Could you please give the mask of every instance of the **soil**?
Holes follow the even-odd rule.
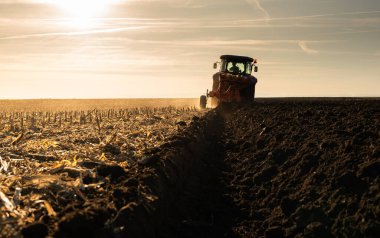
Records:
[[[134,163],[122,164],[86,160],[81,162],[80,167],[91,169],[92,173],[72,169],[66,172],[82,179],[82,183],[72,185],[69,191],[62,190],[62,183],[50,183],[43,201],[39,202],[46,212],[36,209],[36,218],[25,225],[15,225],[24,237],[182,237],[366,237],[380,237],[380,192],[379,188],[380,162],[380,100],[361,99],[266,99],[247,105],[223,105],[200,117],[194,115],[190,121],[176,125],[182,128],[155,147],[146,148]],[[0,230],[6,237],[5,228],[10,226],[3,221],[10,221],[3,218]],[[9,192],[4,194],[9,198],[16,186],[10,186]],[[116,144],[109,148],[111,152],[119,149]],[[8,206],[8,217],[17,216],[11,213]],[[4,198],[0,210],[5,210]],[[28,193],[23,190],[20,199]]]
[[[273,100],[238,108],[226,116],[226,132],[223,143],[227,146],[224,160],[230,169],[226,176],[226,185],[229,189],[227,196],[234,200],[235,205],[241,213],[231,228],[240,237],[378,237],[380,233],[380,179],[380,101],[359,100],[279,101]]]

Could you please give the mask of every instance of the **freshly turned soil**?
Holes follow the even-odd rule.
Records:
[[[79,167],[89,169],[94,172],[82,174],[80,169],[67,170],[68,175],[77,176],[81,174],[85,188],[72,188],[76,193],[62,191],[59,184],[51,184],[50,189],[61,206],[55,216],[42,215],[37,221],[22,228],[22,236],[27,237],[44,237],[48,234],[54,237],[157,237],[161,238],[182,237],[311,237],[379,237],[380,231],[380,100],[362,99],[263,99],[248,105],[223,105],[199,117],[194,116],[178,133],[165,140],[159,147],[147,148],[140,159],[127,167],[93,161],[78,162]],[[118,151],[116,147],[108,148],[113,151]]]
[[[237,209],[241,212],[231,227],[234,233],[241,237],[378,237],[380,233],[380,152],[380,101],[360,100],[318,100],[304,101],[269,100],[252,105],[232,108],[226,115],[226,128],[224,139],[226,150],[224,161],[229,170],[224,179],[228,190],[228,197],[233,200]]]
[[[379,188],[380,162],[380,100],[374,100],[268,100],[259,101],[252,105],[225,105],[217,109],[223,124],[223,131],[215,141],[215,148],[208,152],[204,159],[206,167],[203,174],[200,194],[192,205],[189,212],[183,216],[182,229],[177,237],[368,237],[378,237],[380,233],[380,192]]]

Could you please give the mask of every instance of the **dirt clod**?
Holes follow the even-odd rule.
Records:
[[[112,181],[115,181],[119,179],[122,177],[127,175],[127,173],[125,170],[125,169],[118,165],[113,165],[101,164],[103,165],[99,165],[96,169],[98,175],[102,177],[106,177],[110,176]]]
[[[48,234],[48,228],[45,224],[38,222],[29,225],[22,229],[22,234],[24,238],[43,238],[47,236]]]

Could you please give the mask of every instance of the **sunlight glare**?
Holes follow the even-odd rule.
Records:
[[[68,20],[65,20],[65,24],[76,27],[85,28],[94,27],[97,23],[96,17],[101,17],[105,12],[109,4],[116,1],[110,0],[55,0],[54,3],[56,5],[64,11]]]

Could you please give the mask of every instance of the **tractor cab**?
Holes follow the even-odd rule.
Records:
[[[252,71],[252,68],[256,73],[257,71],[256,60],[253,59],[249,57],[239,56],[227,55],[223,55],[220,57],[221,61],[222,62],[218,62],[214,63],[214,69],[217,69],[218,64],[220,64],[220,72],[224,73],[228,73],[236,75],[251,75]]]
[[[219,62],[214,63],[214,69],[217,69],[219,64],[220,66],[219,71],[213,75],[213,84],[211,92],[207,91],[206,95],[202,95],[200,98],[200,108],[206,108],[208,98],[211,98],[211,106],[215,107],[224,102],[251,102],[254,100],[255,92],[255,86],[258,80],[252,75],[252,71],[257,72],[259,68],[256,66],[257,60],[250,57],[231,55],[222,55]]]

